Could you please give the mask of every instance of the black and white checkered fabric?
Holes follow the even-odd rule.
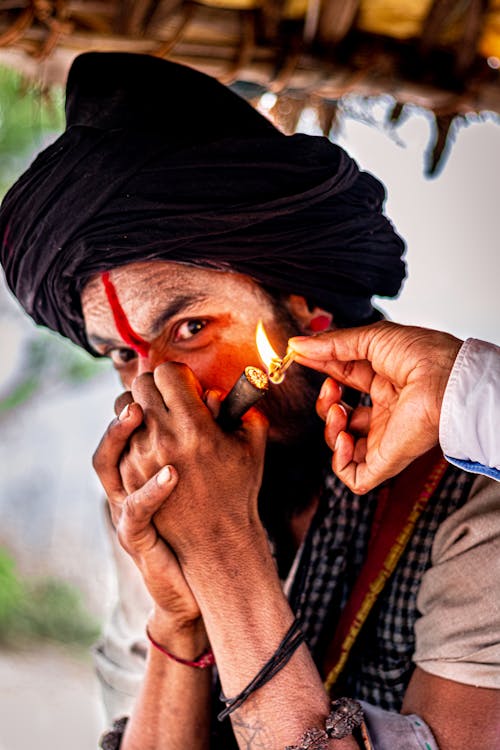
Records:
[[[390,710],[399,710],[405,691],[413,670],[412,657],[415,645],[414,626],[418,615],[416,600],[423,574],[429,566],[432,543],[439,524],[466,501],[474,476],[450,466],[436,491],[418,521],[412,536],[396,568],[364,626],[342,677],[342,692]],[[335,476],[327,476],[319,510],[306,540],[290,594],[291,605],[302,621],[306,639],[318,665],[334,633],[338,618],[363,564],[370,536],[370,528],[377,500],[377,490],[363,496],[355,496]]]

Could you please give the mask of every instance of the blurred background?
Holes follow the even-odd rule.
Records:
[[[500,172],[500,2],[406,0],[402,2],[301,1],[274,3],[247,0],[218,2],[0,2],[0,196],[43,148],[63,130],[63,85],[71,59],[83,49],[121,49],[165,55],[218,76],[289,132],[323,133],[348,150],[361,166],[377,175],[388,187],[387,212],[407,243],[408,278],[398,300],[379,300],[380,307],[394,320],[445,329],[462,338],[472,336],[500,343],[500,254],[498,248],[498,176]],[[89,652],[115,598],[113,572],[102,519],[103,499],[89,459],[109,419],[119,384],[107,362],[97,361],[51,333],[35,327],[12,299],[1,277],[0,286],[0,750],[92,749],[105,725]],[[172,117],[183,102],[172,101]]]

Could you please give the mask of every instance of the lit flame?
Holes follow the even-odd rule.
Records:
[[[283,359],[280,358],[271,345],[261,321],[259,321],[256,331],[256,342],[259,355],[267,370],[269,378],[273,384],[280,384],[284,379],[286,371],[295,358],[295,354],[292,350],[288,349]]]
[[[264,328],[261,320],[259,320],[256,330],[256,343],[259,355],[267,371],[269,372],[272,366],[280,365],[281,359],[271,345]]]

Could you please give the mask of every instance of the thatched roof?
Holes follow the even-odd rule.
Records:
[[[0,59],[35,77],[44,85],[64,80],[73,56],[84,50],[124,50],[149,53],[185,63],[233,84],[250,99],[255,101],[268,90],[278,97],[271,113],[285,131],[292,133],[305,106],[315,106],[324,132],[329,133],[343,99],[352,92],[366,97],[390,93],[395,103],[390,119],[397,123],[405,104],[412,103],[432,111],[436,121],[436,139],[429,158],[428,173],[435,172],[454,127],[464,116],[489,110],[500,114],[500,0],[285,0],[86,0],[0,0]]]

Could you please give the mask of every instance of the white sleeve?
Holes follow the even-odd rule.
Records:
[[[94,659],[97,673],[101,686],[104,705],[109,723],[123,716],[129,716],[144,675],[147,650],[147,642],[145,631],[147,619],[152,607],[152,601],[137,568],[131,559],[120,546],[107,513],[107,526],[114,558],[118,592],[118,600],[110,620],[105,626],[101,637],[94,650]]]
[[[474,339],[467,339],[460,350],[449,378],[443,401],[440,422],[440,443],[445,455],[462,461],[469,461],[500,469],[500,347]]]
[[[383,709],[360,700],[363,710],[365,723],[370,744],[366,746],[378,750],[439,750],[438,746],[430,728],[421,717],[413,714],[405,715]]]
[[[413,661],[425,671],[440,677],[465,684],[500,689],[500,484],[482,476],[475,479],[467,502],[440,525],[433,542],[430,567],[424,574],[418,595],[417,604],[421,616],[415,624],[416,646]]]

